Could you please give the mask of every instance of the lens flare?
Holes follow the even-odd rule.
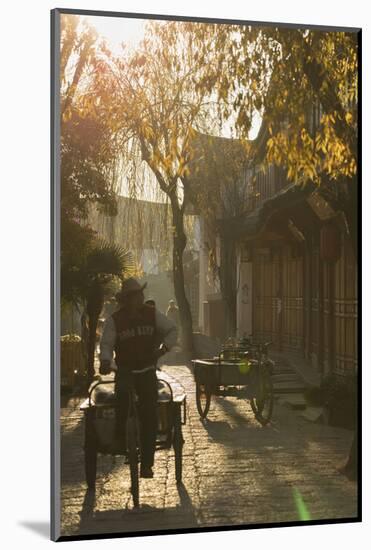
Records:
[[[243,374],[245,374],[250,370],[251,364],[249,361],[245,361],[245,362],[239,364],[239,371]]]
[[[295,488],[293,490],[293,495],[295,503],[295,504],[299,518],[302,521],[307,521],[311,519],[311,517],[303,498],[299,490]]]

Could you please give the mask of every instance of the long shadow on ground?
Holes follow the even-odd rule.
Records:
[[[187,490],[183,484],[178,484],[177,489],[180,501],[179,505],[166,508],[159,508],[147,505],[142,505],[138,508],[129,508],[106,510],[103,511],[95,510],[96,500],[94,491],[87,491],[84,500],[80,516],[80,523],[77,529],[73,534],[122,533],[131,533],[141,531],[170,530],[180,528],[193,528],[199,526],[193,505]]]

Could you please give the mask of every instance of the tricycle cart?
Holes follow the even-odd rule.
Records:
[[[126,448],[121,451],[111,449],[114,438],[115,410],[114,378],[105,378],[99,377],[90,387],[88,397],[82,404],[80,408],[84,413],[85,423],[85,440],[84,444],[86,481],[89,489],[95,489],[97,469],[97,454],[126,455],[130,464],[131,487],[134,505],[139,507],[139,478],[138,467],[140,452],[139,423],[135,405],[136,399],[134,389],[130,389],[130,403],[126,431],[127,441]],[[166,373],[157,371],[158,385],[158,428],[156,449],[174,447],[175,463],[175,474],[176,482],[180,483],[182,479],[182,450],[184,442],[182,434],[182,426],[186,421],[186,396],[183,386],[175,379]]]
[[[198,411],[202,419],[206,418],[209,410],[212,396],[233,396],[248,400],[256,418],[262,425],[266,425],[272,417],[274,396],[271,375],[274,364],[267,356],[268,343],[266,344],[250,344],[246,346],[223,350],[219,356],[209,359],[196,359],[192,361],[196,386],[196,402]]]

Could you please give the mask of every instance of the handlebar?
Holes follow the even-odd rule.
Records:
[[[93,381],[88,391],[89,405],[91,405],[91,397],[93,392],[99,384],[110,384],[114,383],[114,379],[109,379],[103,380],[101,374],[95,376]],[[117,365],[112,361],[109,367],[109,372],[107,372],[107,375],[111,374],[112,372],[117,373],[118,369]],[[161,377],[161,381],[165,383],[168,387],[170,391],[171,396],[171,400],[173,400],[173,392],[171,387],[169,383]],[[156,365],[156,370],[161,371],[161,368]],[[131,387],[133,381],[130,379],[129,387]],[[163,352],[166,353],[166,349],[164,349]]]
[[[161,352],[161,353],[154,362],[155,365],[157,370],[161,370],[161,368],[157,366],[157,362],[159,358],[163,355],[167,353],[168,349],[167,349],[165,344],[163,342],[159,347],[157,351]],[[109,367],[109,372],[106,373],[109,374],[112,372],[113,372],[117,373],[118,369],[117,365],[115,364],[111,361],[111,363]],[[100,374],[102,374],[101,371]]]
[[[118,368],[117,365],[113,364],[108,368],[110,368],[110,372],[107,373],[107,375],[111,374],[112,372],[116,373],[118,372]],[[157,371],[161,371],[162,370],[160,366],[156,365],[156,369]],[[100,379],[101,377],[101,373],[98,375]]]

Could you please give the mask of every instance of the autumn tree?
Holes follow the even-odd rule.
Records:
[[[192,317],[184,286],[183,255],[187,241],[184,223],[185,210],[189,199],[185,177],[192,157],[191,139],[194,134],[195,129],[204,127],[207,117],[206,90],[196,90],[194,85],[197,68],[194,63],[195,52],[191,40],[185,43],[183,34],[177,30],[179,23],[175,22],[158,23],[152,22],[148,27],[146,37],[136,51],[116,58],[107,51],[106,58],[101,60],[98,67],[100,76],[105,75],[106,81],[105,95],[100,96],[100,106],[111,120],[112,128],[121,136],[122,152],[129,161],[133,151],[137,151],[153,173],[161,190],[166,196],[171,206],[173,233],[173,273],[175,296],[179,307],[183,347],[185,351],[192,353]]]
[[[61,173],[61,300],[62,306],[78,308],[81,314],[83,343],[86,354],[88,381],[92,380],[94,373],[94,358],[98,318],[103,306],[105,296],[111,283],[131,274],[133,267],[131,256],[125,249],[99,241],[96,234],[88,225],[89,206],[95,203],[112,216],[116,213],[116,195],[115,190],[117,166],[117,153],[115,135],[100,112],[90,88],[90,83],[95,70],[95,60],[99,50],[96,43],[97,35],[93,29],[73,15],[61,15],[60,81]]]
[[[115,165],[116,152],[113,134],[105,119],[101,117],[89,87],[94,67],[94,61],[96,54],[96,34],[90,26],[82,24],[77,16],[69,15],[62,15],[61,26],[60,82],[61,126],[61,222],[72,223],[87,218],[89,202],[97,202],[111,213],[115,213],[115,195],[112,177]]]
[[[60,147],[61,169],[61,262],[63,273],[67,276],[67,271],[73,271],[80,257],[85,255],[89,247],[93,245],[95,234],[87,225],[87,218],[90,204],[96,203],[112,215],[116,211],[116,200],[114,180],[114,172],[116,164],[116,154],[114,137],[105,119],[100,115],[90,89],[97,51],[97,34],[90,26],[80,20],[79,16],[63,14],[61,18],[60,71],[60,116],[61,140]]]
[[[197,83],[196,87],[204,87],[217,94],[220,113],[226,119],[234,117],[236,134],[247,142],[254,115],[258,112],[263,118],[264,130],[267,135],[264,161],[286,168],[288,180],[301,185],[312,182],[333,206],[345,214],[355,251],[357,250],[357,146],[358,32],[335,32],[301,28],[297,29],[269,26],[216,25],[187,23],[184,28],[197,46],[195,61],[208,69]]]

